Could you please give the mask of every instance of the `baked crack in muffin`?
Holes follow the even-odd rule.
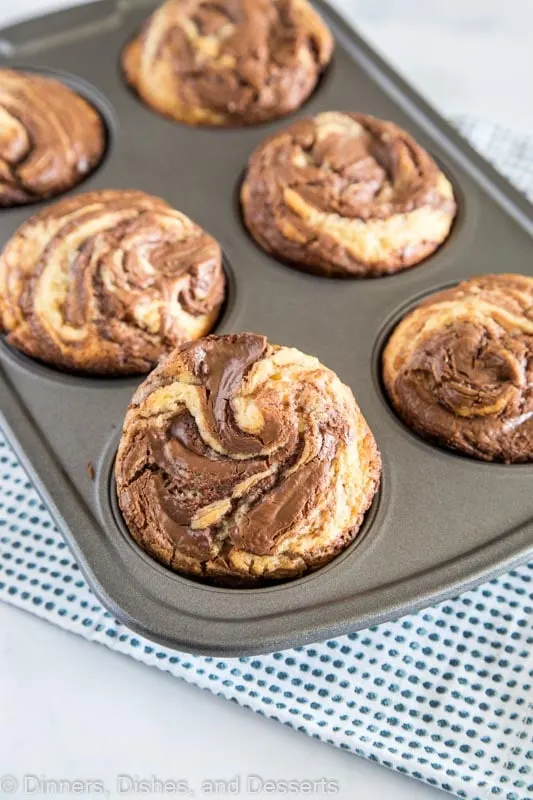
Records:
[[[386,390],[395,409],[408,426],[429,440],[483,460],[513,463],[533,461],[533,278],[520,275],[500,274],[473,278],[427,298],[399,323],[386,345],[383,356],[383,377]]]
[[[215,3],[204,0],[167,0],[146,22],[140,34],[126,46],[121,60],[126,80],[144,102],[155,110],[176,120],[193,125],[234,126],[255,124],[280,117],[299,107],[313,91],[320,75],[329,62],[333,47],[332,37],[326,25],[306,0],[219,0]]]
[[[431,157],[410,135],[395,124],[357,113],[326,112],[297,122],[267,138],[251,155],[241,190],[241,198],[244,221],[250,233],[266,251],[300,268],[326,276],[371,277],[394,273],[417,264],[436,250],[448,236],[456,211],[452,186]]]
[[[185,215],[173,209],[163,200],[135,190],[104,190],[63,199],[26,221],[15,233],[0,256],[0,328],[7,333],[7,342],[28,355],[65,370],[104,375],[115,375],[145,372],[152,368],[161,356],[180,344],[208,333],[216,323],[224,296],[225,281],[219,244]]]
[[[166,357],[137,390],[127,412],[116,462],[116,479],[119,504],[132,537],[145,550],[168,567],[181,572],[249,585],[264,579],[295,578],[330,561],[355,538],[380,481],[380,458],[375,440],[348,387],[316,359],[291,348],[269,344],[264,336],[245,333],[210,337],[182,346]]]
[[[89,103],[67,86],[57,80],[32,73],[0,68],[0,208],[30,203],[55,196],[75,186],[99,164],[106,147],[106,132],[101,117]]]

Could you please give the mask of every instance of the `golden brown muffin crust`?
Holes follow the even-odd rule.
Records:
[[[244,221],[251,234],[265,250],[303,269],[330,276],[365,277],[393,273],[416,264],[429,255],[447,238],[456,210],[452,186],[426,151],[407,133],[396,125],[364,114],[342,112],[328,112],[297,122],[265,140],[250,157],[241,193]]]
[[[172,569],[199,576],[253,581],[294,577],[328,562],[354,539],[380,482],[380,459],[375,441],[348,388],[316,359],[291,348],[270,345],[264,336],[246,333],[208,337],[177,349],[156,368],[135,393],[126,416],[115,468],[119,503],[133,539],[153,556]]]
[[[208,333],[216,322],[223,299],[225,282],[220,247],[215,240],[183,214],[171,208],[164,200],[133,190],[106,190],[79,195],[57,202],[23,224],[15,233],[0,256],[0,328],[7,332],[7,342],[29,355],[63,369],[98,374],[123,374],[145,372],[155,365],[160,357],[178,344]]]
[[[520,275],[503,274],[477,277],[429,297],[399,323],[386,346],[383,357],[383,374],[385,387],[394,407],[405,422],[425,438],[484,460],[513,463],[533,461],[533,278]]]
[[[331,56],[333,41],[328,28],[306,0],[218,0],[214,3],[203,0],[167,0],[147,21],[140,35],[125,47],[122,59],[123,70],[127,81],[145,103],[161,113],[188,124],[233,126],[253,124],[277,118],[299,107],[310,94]]]
[[[55,79],[28,72],[0,69],[0,208],[29,203],[54,196],[75,186],[97,166],[104,153],[106,145],[105,127],[97,111],[85,100],[68,87]]]

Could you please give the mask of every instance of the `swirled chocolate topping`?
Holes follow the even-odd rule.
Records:
[[[362,277],[390,273],[412,266],[434,251],[448,235],[456,208],[451,185],[430,156],[409,134],[396,125],[363,114],[328,112],[295,123],[267,139],[251,156],[241,192],[244,220],[252,235],[264,249],[296,265],[321,274]]]
[[[106,144],[105,128],[96,110],[81,97],[65,85],[54,79],[27,72],[0,69],[0,208],[29,203],[54,196],[75,186],[96,166],[103,156]]]
[[[135,190],[104,190],[61,200],[24,223],[9,241],[0,257],[0,325],[8,335],[8,342],[28,354],[64,369],[103,374],[123,374],[147,371],[166,353],[176,345],[207,333],[215,324],[223,300],[225,283],[219,244],[197,225],[160,199]]]
[[[167,0],[147,21],[141,34],[126,47],[122,60],[126,79],[144,101],[159,112],[189,124],[226,125],[247,125],[279,117],[297,108],[313,90],[320,74],[330,60],[333,44],[329,30],[306,0],[219,0],[215,3],[204,0]]]
[[[508,462],[533,462],[533,278],[519,275],[489,275],[469,280],[425,300],[398,325],[384,351],[383,361],[385,386],[395,408],[408,425],[430,440],[481,459]]]
[[[270,345],[263,336],[246,333],[223,336],[213,336],[182,346],[163,361],[138,390],[127,413],[117,459],[116,473],[119,502],[132,536],[145,549],[168,566],[192,574],[247,579],[292,577],[328,561],[354,538],[379,482],[380,462],[375,442],[348,389],[316,359],[292,349]]]

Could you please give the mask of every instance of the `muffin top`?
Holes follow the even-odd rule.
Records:
[[[75,186],[98,164],[104,153],[106,145],[105,127],[99,115],[91,105],[67,86],[54,79],[31,73],[0,68],[0,208],[30,203],[54,196]]]
[[[140,545],[170,568],[199,576],[229,578],[250,582],[265,578],[293,578],[330,560],[354,538],[379,483],[380,459],[376,443],[349,390],[336,375],[315,359],[292,348],[270,345],[263,335],[245,333],[205,338],[178,348],[160,363],[135,393],[125,419],[116,465],[118,500],[131,534]]]
[[[178,344],[209,332],[215,323],[223,300],[225,283],[220,247],[215,240],[183,214],[171,208],[164,200],[133,190],[105,190],[63,199],[25,222],[10,239],[0,257],[0,327],[8,333],[7,341],[25,353],[62,369],[112,375],[146,372],[166,353]]]
[[[254,152],[249,161],[241,193],[244,220],[250,232],[264,249],[295,265],[323,275],[364,277],[391,273],[414,265],[435,250],[448,235],[456,209],[452,186],[431,157],[409,134],[393,123],[356,113],[327,112],[297,122],[267,138]]]
[[[426,438],[481,459],[508,462],[533,462],[533,278],[520,275],[502,274],[477,277],[429,297],[399,323],[386,346],[383,357],[383,374],[385,387],[396,410],[407,424]]]
[[[312,91],[331,56],[333,41],[328,28],[306,0],[219,0],[215,3],[204,0],[167,0],[147,21],[139,36],[126,46],[121,60],[126,79],[142,100],[156,110],[177,120],[194,125],[213,125],[232,126],[253,124],[277,118],[299,107]]]

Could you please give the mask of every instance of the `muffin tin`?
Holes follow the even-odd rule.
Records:
[[[0,342],[1,423],[43,497],[96,595],[119,620],[157,642],[192,652],[232,655],[269,651],[368,627],[447,597],[523,562],[533,553],[533,465],[507,466],[480,462],[434,447],[418,438],[399,421],[385,400],[380,381],[379,356],[391,328],[421,297],[472,275],[509,270],[533,275],[533,208],[412,90],[323,1],[316,4],[338,41],[333,62],[312,97],[298,113],[271,124],[237,130],[194,129],[170,121],[145,108],[124,84],[119,69],[120,52],[155,4],[105,0],[16,25],[0,33],[0,66],[38,70],[67,82],[100,109],[108,126],[109,146],[104,162],[75,192],[104,188],[137,188],[163,197],[213,234],[223,246],[230,293],[217,332],[252,330],[315,355],[350,385],[377,439],[384,459],[382,487],[355,542],[329,565],[301,579],[258,589],[225,589],[196,582],[166,570],[138,548],[127,533],[116,502],[113,463],[125,409],[140,379],[101,379],[67,375],[33,361]],[[440,250],[422,265],[391,277],[358,281],[321,278],[290,268],[259,250],[243,228],[237,197],[243,169],[250,153],[265,136],[296,118],[326,110],[359,110],[393,120],[407,129],[431,152],[454,183],[460,209],[452,233]],[[0,211],[0,246],[16,228],[42,205]]]

